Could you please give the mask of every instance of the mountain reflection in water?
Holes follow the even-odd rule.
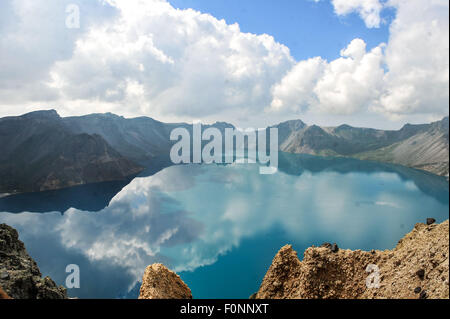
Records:
[[[161,163],[161,172],[148,172],[129,182],[104,183],[50,192],[10,196],[0,199],[0,221],[17,228],[31,256],[36,260],[44,275],[49,275],[60,284],[65,284],[65,267],[69,264],[79,264],[81,271],[81,288],[70,291],[71,295],[83,298],[112,298],[122,296],[136,297],[136,289],[129,292],[141,278],[146,265],[159,261],[178,272],[191,288],[195,298],[246,298],[257,289],[276,251],[289,242],[299,253],[312,244],[319,245],[325,241],[337,242],[341,248],[360,249],[391,249],[403,235],[411,230],[414,224],[430,217],[436,218],[439,222],[448,218],[448,183],[445,179],[423,172],[399,166],[339,158],[326,158],[281,153],[279,173],[272,175],[260,175],[258,165],[187,165],[166,167],[169,163]]]

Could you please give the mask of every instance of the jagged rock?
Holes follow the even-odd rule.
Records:
[[[437,221],[433,218],[427,218],[426,223],[427,225],[431,225],[435,223]]]
[[[0,285],[9,296],[15,299],[67,299],[66,289],[63,287],[59,287],[48,277],[43,278],[36,263],[28,254],[23,243],[19,239],[17,231],[13,228],[5,224],[0,224]]]
[[[277,254],[263,282],[271,284],[263,285],[262,288],[256,295],[256,299],[261,298],[262,295],[270,296],[274,299],[280,299],[287,295],[293,294],[297,287],[295,279],[299,276],[301,264],[296,254],[291,245],[286,245]],[[261,293],[262,290],[265,293]]]
[[[420,223],[415,225],[414,229],[401,240],[393,250],[367,252],[359,250],[354,251],[340,249],[335,253],[326,247],[309,248],[305,251],[303,261],[299,261],[296,253],[291,246],[285,246],[279,251],[264,278],[256,297],[258,299],[317,299],[321,298],[334,299],[358,299],[391,298],[408,299],[417,298],[414,287],[421,287],[419,298],[441,299],[449,299],[449,224],[448,220],[440,224],[427,225]],[[420,279],[416,272],[418,268],[424,270],[424,279]]]
[[[143,282],[141,286],[139,299],[192,299],[192,294],[189,288],[176,273],[170,270],[161,264],[153,264],[146,268],[143,278]]]

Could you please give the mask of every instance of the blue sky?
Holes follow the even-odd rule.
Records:
[[[393,9],[384,9],[381,15],[385,22],[381,24],[379,28],[367,28],[363,20],[355,12],[345,16],[335,15],[332,3],[328,1],[317,2],[310,0],[266,0],[262,1],[256,0],[169,0],[174,7],[181,9],[191,8],[204,13],[208,13],[219,19],[223,19],[229,24],[238,23],[242,31],[257,34],[265,33],[273,36],[275,40],[290,48],[292,56],[297,60],[301,60],[319,56],[330,61],[340,57],[340,51],[348,45],[353,39],[358,38],[364,39],[369,49],[389,40],[389,26],[396,13]]]
[[[291,119],[301,119],[310,124],[333,126],[344,123],[355,126],[397,129],[406,123],[420,123],[438,120],[448,114],[449,90],[449,0],[439,0],[221,0],[0,0],[0,116],[17,115],[40,109],[55,109],[63,116],[111,112],[128,117],[147,116],[166,122],[189,122],[199,120],[206,122],[225,121],[243,127],[263,127]],[[67,19],[77,17],[65,7],[74,5],[79,8],[80,28],[67,27]]]

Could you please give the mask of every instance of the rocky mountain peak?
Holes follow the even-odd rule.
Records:
[[[60,117],[56,110],[52,109],[50,110],[41,110],[28,113],[23,115],[22,117],[28,119],[60,119]]]
[[[307,127],[307,123],[306,125],[302,120],[298,119],[294,120],[291,120],[283,122],[277,125],[276,127],[281,128],[286,128],[291,130],[292,131],[297,131]]]

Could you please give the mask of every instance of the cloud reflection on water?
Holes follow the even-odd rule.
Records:
[[[195,270],[199,267],[213,264],[222,255],[239,246],[243,240],[271,230],[277,224],[293,244],[321,240],[338,241],[341,247],[355,249],[364,247],[383,248],[392,248],[403,233],[411,228],[412,224],[423,219],[424,213],[421,207],[434,212],[438,220],[448,219],[448,204],[426,195],[393,172],[376,172],[370,173],[352,172],[342,173],[324,170],[317,173],[305,171],[300,175],[281,173],[274,175],[259,175],[257,165],[234,165],[224,166],[204,165],[172,166],[150,177],[135,179],[113,198],[108,207],[96,213],[82,211],[71,208],[62,216],[56,213],[42,214],[0,214],[1,221],[18,228],[23,240],[45,274],[49,274],[60,283],[64,282],[66,265],[72,263],[79,264],[85,280],[81,290],[73,292],[80,297],[116,297],[119,293],[132,287],[141,277],[146,266],[155,262],[162,262],[178,272]]]

